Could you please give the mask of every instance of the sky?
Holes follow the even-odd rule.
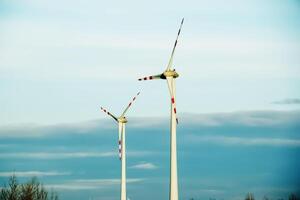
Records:
[[[47,187],[57,189],[62,199],[118,199],[119,185],[119,166],[116,141],[117,127],[99,108],[103,106],[116,115],[121,114],[130,100],[138,91],[142,92],[128,114],[128,198],[133,199],[166,199],[168,195],[169,96],[166,83],[162,81],[138,82],[138,78],[163,72],[166,67],[182,17],[185,19],[173,62],[179,77],[176,81],[177,91],[178,128],[179,194],[182,199],[194,198],[242,199],[249,190],[258,196],[286,197],[289,192],[299,192],[300,184],[297,176],[300,163],[296,160],[300,153],[299,117],[300,107],[300,2],[296,0],[281,1],[277,0],[213,1],[97,1],[76,1],[0,0],[0,181],[4,182],[9,174],[15,173],[25,180],[34,175],[39,177]]]

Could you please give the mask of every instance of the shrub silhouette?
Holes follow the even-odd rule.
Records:
[[[7,187],[5,186],[1,189],[0,194],[0,200],[58,200],[58,196],[52,191],[49,196],[49,192],[43,187],[41,183],[38,182],[37,178],[32,178],[29,182],[21,184],[18,183],[16,176],[13,176],[9,178],[8,186]]]

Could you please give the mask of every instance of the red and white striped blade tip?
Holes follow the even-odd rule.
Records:
[[[106,114],[107,112],[107,110],[102,107],[101,106],[101,110],[105,112]]]
[[[150,76],[146,77],[137,79],[140,81],[147,80],[152,80],[153,78],[153,76]]]
[[[137,79],[140,81],[152,80],[157,79],[161,79],[162,74],[156,74],[158,75],[153,75],[141,78]]]

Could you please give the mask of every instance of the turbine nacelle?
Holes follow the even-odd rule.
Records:
[[[123,123],[127,123],[128,121],[126,117],[124,115],[123,117],[119,117],[117,120],[118,122]]]
[[[179,77],[179,74],[174,70],[176,69],[171,70],[170,68],[169,70],[167,70],[163,73],[161,77],[162,79],[166,79],[167,77],[171,77],[175,78]]]

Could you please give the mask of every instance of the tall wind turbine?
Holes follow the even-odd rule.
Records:
[[[120,117],[116,117],[111,113],[102,107],[101,108],[102,112],[103,111],[110,116],[117,122],[118,122],[119,132],[118,142],[119,148],[119,158],[121,161],[121,194],[120,199],[123,200],[127,200],[126,197],[126,152],[125,133],[125,124],[128,122],[125,116],[126,113],[132,104],[140,93],[139,91],[137,94],[128,105]]]
[[[177,165],[177,157],[176,136],[176,124],[178,124],[178,119],[176,116],[176,99],[175,80],[179,75],[172,66],[173,62],[174,53],[184,20],[184,18],[183,18],[180,26],[174,46],[166,69],[162,74],[155,75],[142,78],[138,79],[140,81],[145,80],[162,79],[166,79],[171,98],[171,117],[170,124],[171,128],[170,135],[170,180],[169,197],[169,200],[178,200],[178,186]]]

